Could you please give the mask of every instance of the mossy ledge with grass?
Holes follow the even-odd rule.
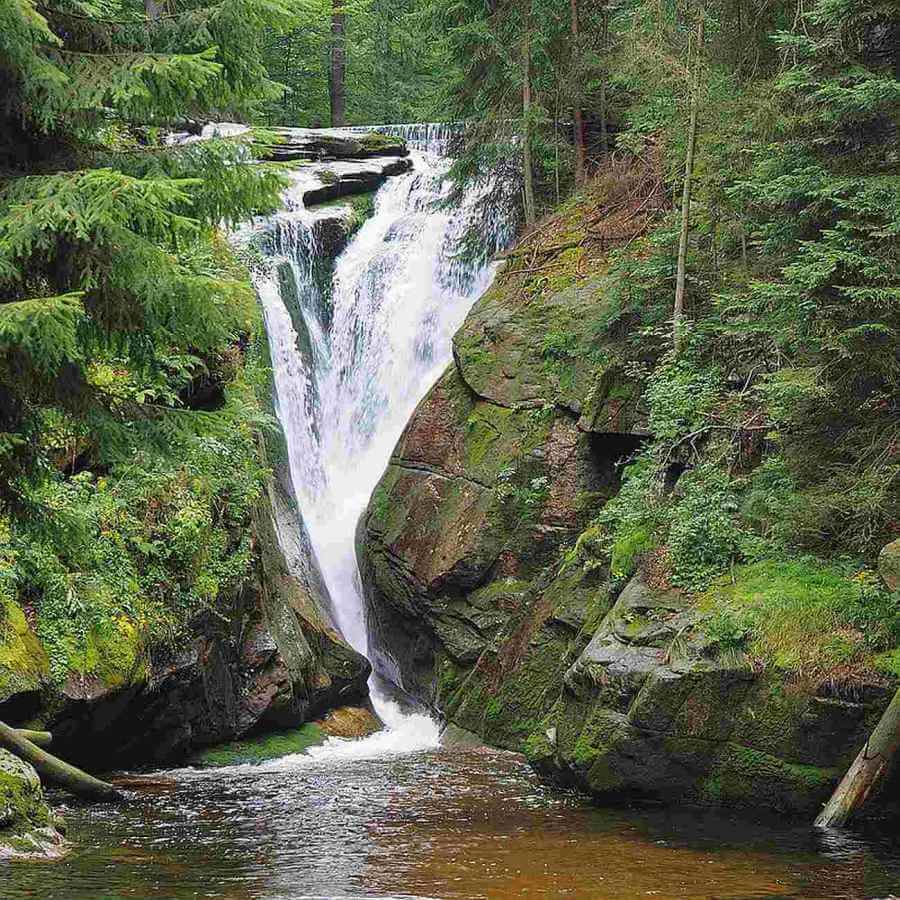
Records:
[[[715,306],[695,327],[706,336],[676,360],[668,349],[667,209],[657,173],[613,165],[507,254],[505,268],[455,336],[454,362],[415,412],[370,503],[358,539],[375,630],[375,664],[447,720],[498,746],[523,752],[546,778],[586,791],[603,802],[645,800],[766,808],[812,821],[900,686],[899,544],[890,542],[896,492],[871,471],[872,489],[855,508],[842,508],[846,459],[856,446],[881,446],[887,421],[843,422],[846,429],[870,429],[850,445],[828,449],[816,430],[826,417],[823,395],[808,408],[791,392],[818,372],[816,356],[772,361],[769,375],[760,375],[764,355],[736,358]],[[895,777],[869,811],[879,815],[900,786]],[[850,398],[834,396],[830,414],[839,419]]]

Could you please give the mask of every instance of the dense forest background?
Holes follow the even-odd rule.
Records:
[[[0,0],[0,602],[20,635],[32,625],[50,653],[54,676],[138,663],[148,636],[169,635],[245,577],[251,554],[245,527],[267,472],[257,435],[271,429],[264,344],[248,272],[224,242],[219,227],[276,208],[284,171],[250,161],[257,133],[172,146],[168,133],[235,118],[259,126],[433,120],[461,123],[456,178],[503,178],[514,188],[528,233],[554,236],[553,255],[512,258],[524,298],[605,272],[610,299],[595,323],[596,347],[585,351],[564,331],[548,333],[542,353],[546,366],[590,365],[625,372],[649,403],[649,438],[631,462],[621,495],[598,514],[595,542],[572,550],[601,558],[623,579],[641,548],[665,546],[677,584],[698,590],[735,564],[794,559],[790,581],[769,599],[774,609],[788,594],[816,608],[805,620],[791,606],[790,622],[809,637],[816,665],[877,663],[900,674],[898,605],[871,572],[877,553],[897,532],[898,409],[900,11],[891,0],[619,0],[363,0],[338,6],[318,0],[145,0]],[[765,621],[785,623],[762,608],[720,616],[719,638],[737,645]]]

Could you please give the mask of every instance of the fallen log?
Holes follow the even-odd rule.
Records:
[[[0,721],[0,744],[23,760],[31,764],[43,778],[69,791],[74,795],[94,800],[115,800],[123,798],[123,794],[112,785],[95,778],[45,751],[12,727]]]
[[[859,812],[887,773],[900,746],[900,691],[899,689],[869,738],[814,823],[817,828],[839,828],[845,826],[853,816]]]
[[[52,744],[52,735],[50,732],[29,730],[30,729],[14,729],[18,735],[24,739],[29,741],[39,747],[46,747]]]

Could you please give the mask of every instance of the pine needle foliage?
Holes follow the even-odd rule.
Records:
[[[146,643],[176,634],[195,614],[239,590],[252,562],[249,520],[266,476],[258,436],[273,425],[253,385],[267,378],[253,342],[261,326],[249,275],[231,254],[218,229],[276,208],[284,180],[275,168],[253,163],[250,132],[229,138],[182,140],[203,121],[231,118],[248,121],[282,92],[267,76],[262,52],[274,33],[297,24],[290,4],[281,0],[182,0],[161,13],[137,0],[0,0],[0,620],[11,603],[27,607],[59,681],[74,671],[111,681],[138,677]]]

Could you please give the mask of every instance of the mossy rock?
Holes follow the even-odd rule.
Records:
[[[193,756],[190,760],[191,764],[203,768],[214,768],[248,764],[257,764],[294,754],[302,753],[312,747],[324,743],[329,735],[319,725],[308,723],[296,729],[269,733],[239,741],[230,742],[207,749]]]
[[[45,803],[39,777],[33,768],[7,751],[0,749],[0,860],[23,857],[57,857],[66,852],[67,846],[56,826],[59,822]]]
[[[149,671],[141,633],[137,626],[124,615],[112,622],[105,623],[103,627],[95,626],[83,639],[74,645],[69,656],[71,673],[69,679],[69,686],[87,679],[96,680],[106,689],[116,689],[131,685],[137,685],[146,681]]]
[[[519,284],[501,278],[479,301],[454,339],[454,350],[463,379],[479,395],[507,407],[536,402],[557,403],[579,412],[593,380],[595,369],[603,364],[606,357],[590,328],[604,305],[602,279],[596,278],[530,299],[523,297]]]
[[[698,784],[699,798],[720,805],[751,807],[759,806],[761,801],[771,809],[794,815],[812,815],[828,797],[842,774],[841,769],[790,763],[780,758],[739,744],[729,743],[721,747],[707,776]]]
[[[368,155],[395,155],[402,156],[408,154],[408,149],[406,143],[402,138],[373,131],[363,135],[358,138],[359,143]]]
[[[13,601],[0,599],[0,704],[16,694],[38,691],[45,685],[49,676],[49,661],[42,645],[30,627],[21,607]]]
[[[383,728],[383,724],[370,708],[363,707],[341,707],[331,711],[322,719],[315,723],[327,736],[351,739],[362,738],[375,733]]]

